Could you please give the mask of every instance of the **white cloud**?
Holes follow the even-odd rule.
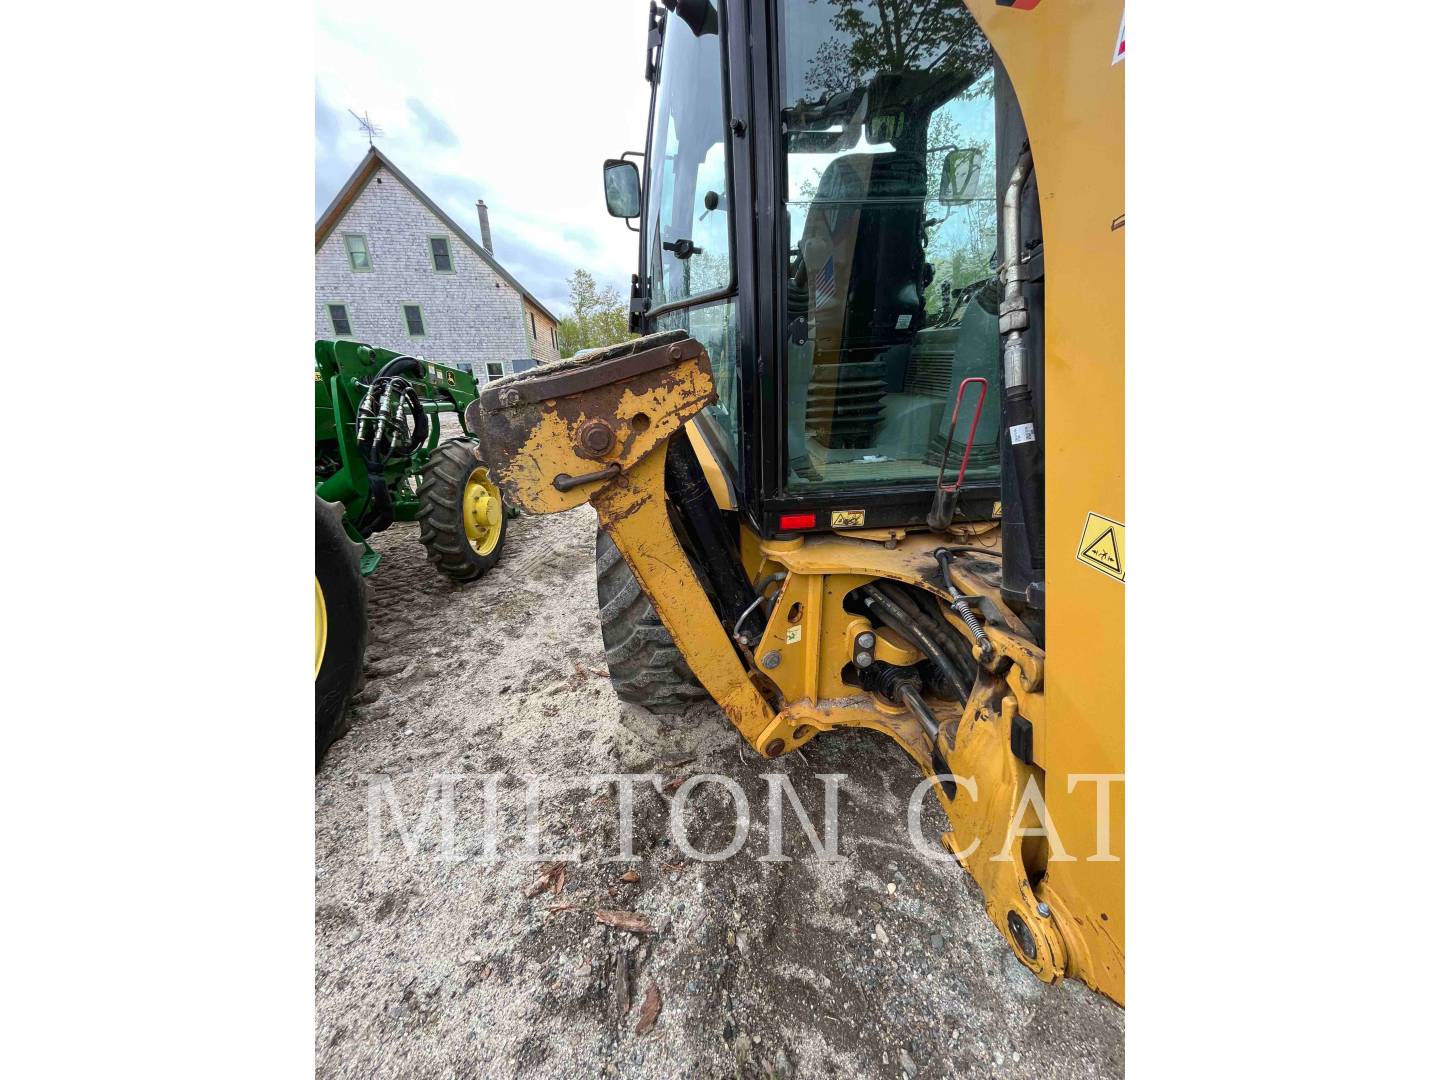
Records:
[[[481,197],[489,207],[496,258],[557,314],[566,307],[565,277],[580,266],[624,294],[636,262],[636,236],[604,211],[601,161],[643,144],[649,93],[643,78],[647,0],[561,0],[523,5],[493,0],[461,5],[418,0],[402,5],[364,0],[321,0],[318,11],[316,109],[316,217],[366,152],[368,140],[346,109],[367,114],[385,133],[378,146],[463,227],[477,234],[474,204]],[[456,137],[453,146],[435,138],[436,124]]]

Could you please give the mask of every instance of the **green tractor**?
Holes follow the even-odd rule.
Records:
[[[347,704],[360,683],[368,634],[364,578],[375,571],[380,559],[365,539],[397,521],[417,521],[429,561],[443,574],[461,583],[477,580],[500,560],[508,516],[498,487],[491,478],[478,443],[465,426],[464,410],[479,393],[474,375],[462,369],[347,340],[318,340],[315,344],[316,436],[316,602],[315,689],[317,762],[343,730]],[[465,434],[441,441],[440,416],[455,413]]]

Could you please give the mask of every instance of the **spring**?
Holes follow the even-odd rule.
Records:
[[[993,655],[993,645],[989,639],[983,625],[969,605],[969,597],[960,597],[951,602],[950,607],[961,619],[972,633],[984,659],[988,661]]]

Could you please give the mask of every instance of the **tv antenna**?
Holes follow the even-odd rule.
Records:
[[[373,123],[368,116],[368,109],[363,117],[352,110],[347,110],[359,123],[360,129],[368,135],[370,147],[374,146],[374,138],[385,136],[383,130]]]

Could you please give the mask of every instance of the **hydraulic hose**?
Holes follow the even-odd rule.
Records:
[[[966,680],[962,688],[972,685],[978,674],[978,668],[970,651],[970,645],[943,617],[934,612],[928,612],[907,589],[895,582],[881,580],[873,583],[913,621],[917,623],[937,641]],[[958,695],[961,701],[968,700],[968,691]]]
[[[359,408],[356,421],[359,446],[368,466],[375,468],[381,467],[397,452],[406,457],[415,453],[429,436],[429,421],[417,391],[407,379],[397,374],[376,374]],[[402,448],[395,445],[395,434],[409,430],[400,413],[407,405],[414,419],[414,430]],[[397,362],[391,360],[382,373]]]
[[[931,660],[950,683],[956,696],[962,700],[968,697],[963,677],[959,668],[941,644],[914,619],[908,616],[903,609],[871,583],[861,588],[862,602],[874,613],[878,613],[880,621],[889,626],[923,653]]]
[[[783,581],[789,574],[785,571],[778,571],[760,580],[756,585],[757,597],[742,613],[733,628],[732,637],[737,643],[747,646],[751,643],[747,635],[742,634],[741,627],[752,612],[766,600],[765,589],[772,583]],[[781,589],[774,594],[778,596]]]
[[[410,373],[424,378],[424,366],[418,358],[408,355],[401,355],[393,358],[385,363],[376,374],[372,382],[397,374]]]
[[[950,608],[956,615],[960,617],[970,631],[985,660],[990,660],[993,656],[994,648],[988,637],[981,621],[970,606],[972,598],[961,593],[955,585],[951,577],[951,568],[952,554],[949,548],[939,547],[933,553],[940,567],[942,581],[952,597]]]

